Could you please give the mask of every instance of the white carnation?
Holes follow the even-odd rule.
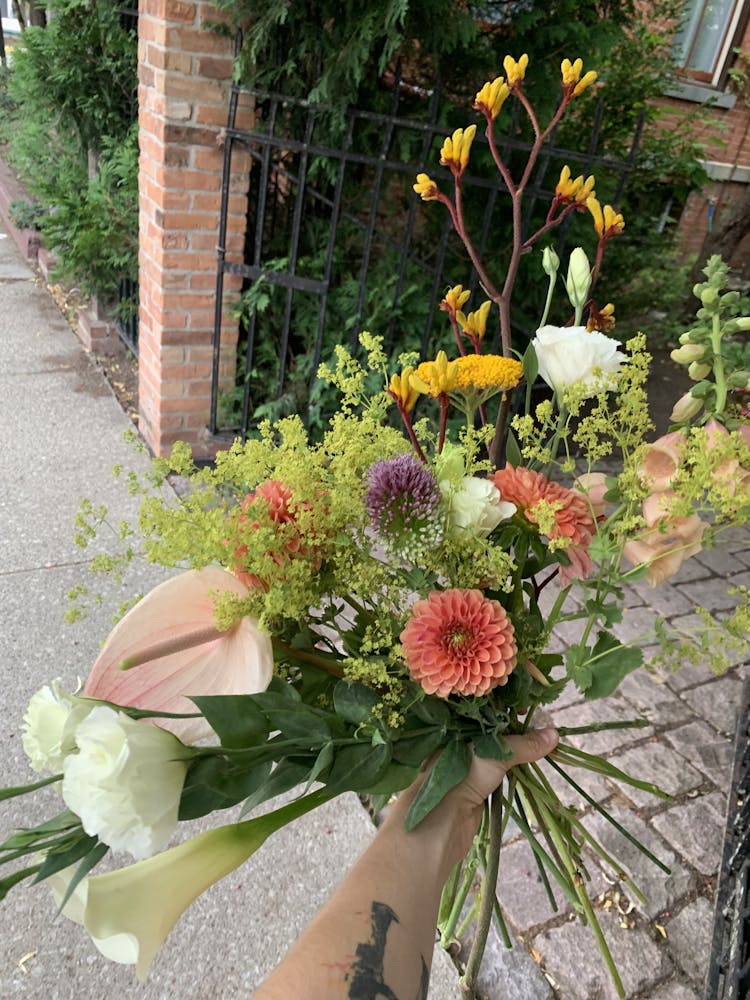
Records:
[[[93,704],[61,690],[58,679],[43,687],[32,696],[23,719],[22,744],[34,770],[38,772],[48,771],[54,774],[61,772],[66,755],[75,750],[74,732],[77,726],[92,709]]]
[[[184,745],[175,737],[161,728],[142,721],[137,721],[107,706],[97,706],[79,726],[74,733],[79,752],[65,757],[63,769],[62,796],[68,807],[80,817],[84,830],[115,849],[127,851],[137,860],[151,856],[165,847],[176,825],[180,798],[187,768]]]

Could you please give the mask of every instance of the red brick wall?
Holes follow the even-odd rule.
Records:
[[[710,208],[713,204],[713,228],[719,227],[729,214],[736,199],[745,192],[750,169],[750,81],[738,94],[733,108],[710,107],[706,110],[702,121],[690,123],[691,134],[703,145],[703,157],[709,172],[719,170],[723,179],[710,179],[701,192],[693,192],[688,198],[679,222],[680,246],[686,256],[699,253],[708,231],[711,217]],[[674,129],[686,128],[686,115],[695,111],[695,103],[664,96],[659,103],[665,111],[659,122]],[[750,277],[749,248],[745,243],[732,260],[733,265]],[[744,32],[739,49],[744,56],[750,56],[750,21]],[[741,58],[734,63],[738,68],[750,74],[750,65]]]
[[[166,453],[176,440],[188,440],[197,455],[211,455],[214,449],[206,430],[210,409],[214,296],[223,150],[222,131],[226,123],[232,64],[232,41],[207,29],[222,16],[208,3],[192,0],[141,0],[139,23],[140,230],[139,424],[144,438],[157,456]],[[244,237],[249,156],[234,153],[227,241],[228,257],[241,261]],[[225,379],[233,378],[237,323],[226,316],[222,331],[222,372]],[[228,275],[225,281],[228,301],[239,288],[239,279]],[[245,101],[237,124],[246,128],[250,121],[249,102]]]

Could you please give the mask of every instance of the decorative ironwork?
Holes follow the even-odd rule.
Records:
[[[746,1000],[750,995],[750,682],[745,681],[739,713],[735,747],[735,753],[722,862],[717,890],[712,951],[707,981],[706,1000]]]

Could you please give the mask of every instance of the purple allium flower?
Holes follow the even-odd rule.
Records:
[[[415,546],[439,543],[443,534],[443,520],[438,511],[441,501],[441,493],[437,482],[431,471],[412,454],[406,454],[376,462],[368,471],[368,488],[365,500],[365,506],[374,527],[391,548],[407,551]]]

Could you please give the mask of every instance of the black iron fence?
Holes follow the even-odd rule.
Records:
[[[739,711],[732,782],[729,799],[724,849],[717,891],[713,940],[705,1000],[746,1000],[750,995],[750,681],[746,681],[743,688],[743,696]]]
[[[252,92],[256,110],[256,129],[246,132],[235,127],[239,88],[233,89],[226,133],[222,206],[219,230],[213,387],[210,432],[247,434],[261,419],[298,411],[314,429],[328,403],[314,379],[318,365],[338,342],[356,346],[361,327],[383,335],[394,352],[403,343],[424,353],[450,344],[450,330],[438,307],[447,287],[460,283],[475,290],[479,282],[442,206],[422,203],[412,190],[416,174],[424,170],[450,191],[449,173],[438,165],[440,145],[453,126],[446,124],[445,105],[437,91],[421,95],[422,115],[406,117],[401,113],[403,91],[396,79],[390,115],[352,108],[338,146],[317,139],[327,109],[276,93]],[[601,170],[608,180],[607,200],[617,204],[635,166],[642,126],[641,119],[625,159],[613,159],[598,152],[603,109],[599,106],[585,150],[559,149],[553,135],[540,156],[526,195],[525,218],[528,226],[546,215],[563,163],[575,173]],[[508,241],[508,194],[495,168],[483,175],[477,148],[487,140],[476,136],[470,175],[465,178],[466,210],[480,258],[500,243],[500,257],[490,262],[490,271],[502,275],[502,244]],[[226,252],[227,213],[233,154],[240,147],[252,157],[245,261],[229,261]],[[239,327],[236,379],[230,386],[220,378],[222,317],[228,304],[235,310]],[[499,146],[506,163],[524,162],[530,146],[520,138],[515,118]],[[224,302],[224,275],[242,275],[243,295],[230,304]],[[519,308],[515,313],[518,331],[532,329],[532,313]],[[556,234],[561,249],[576,233],[566,223]]]
[[[138,282],[129,278],[125,278],[120,281],[118,292],[118,300],[115,315],[115,326],[120,339],[126,347],[134,356],[138,358],[138,321],[139,287]]]

